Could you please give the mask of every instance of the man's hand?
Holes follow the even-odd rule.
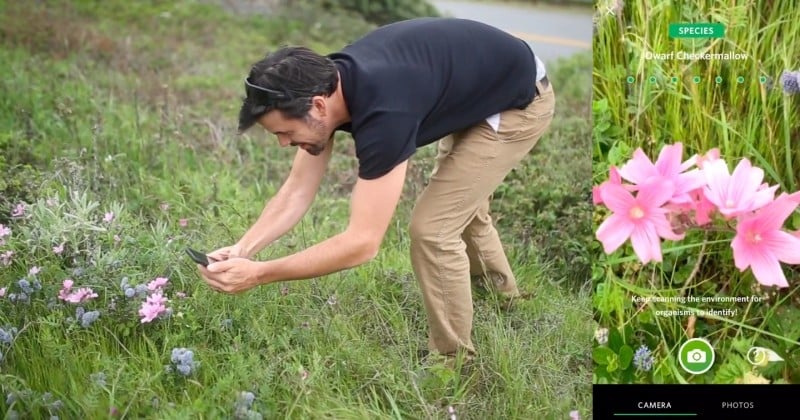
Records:
[[[220,292],[231,294],[239,294],[261,284],[260,279],[261,266],[263,263],[252,261],[246,258],[230,257],[224,260],[212,263],[207,267],[197,265],[205,281],[213,289]]]
[[[218,261],[222,261],[226,260],[230,258],[238,257],[242,257],[247,258],[248,256],[244,254],[241,246],[237,245],[229,246],[221,248],[207,254],[209,258]]]

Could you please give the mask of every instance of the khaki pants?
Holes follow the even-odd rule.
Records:
[[[471,290],[471,275],[484,275],[493,280],[497,292],[512,296],[518,293],[516,281],[489,213],[491,195],[511,170],[531,151],[552,121],[555,101],[552,85],[545,87],[538,81],[537,86],[540,93],[525,110],[513,109],[502,112],[497,133],[486,121],[440,140],[437,161],[428,185],[419,197],[412,212],[409,229],[411,241],[411,261],[423,295],[429,327],[429,351],[445,355],[455,355],[459,350],[467,352],[468,356],[476,353],[471,341],[473,313]]]

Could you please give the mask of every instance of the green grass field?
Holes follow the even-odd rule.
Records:
[[[426,345],[426,328],[421,296],[408,259],[407,215],[432,165],[434,147],[423,149],[414,157],[403,200],[378,257],[366,265],[322,278],[258,288],[240,296],[224,296],[208,289],[183,251],[186,246],[207,250],[233,243],[249,227],[286,175],[295,149],[281,149],[273,138],[255,129],[243,137],[234,134],[243,74],[270,48],[285,43],[306,44],[322,52],[332,51],[369,27],[364,23],[329,16],[313,27],[314,15],[293,12],[273,17],[232,15],[210,4],[185,0],[132,2],[82,0],[31,6],[0,0],[0,151],[0,224],[10,232],[0,235],[0,341],[0,413],[10,418],[129,418],[333,418],[337,419],[446,418],[452,410],[457,418],[565,418],[570,411],[591,412],[590,298],[587,242],[590,235],[590,57],[585,55],[551,65],[548,71],[561,102],[551,131],[496,195],[495,212],[521,286],[536,296],[508,307],[490,295],[477,296],[474,340],[480,354],[471,370],[460,376],[442,368],[420,366],[417,353]],[[348,196],[357,172],[350,140],[338,142],[328,176],[312,209],[295,229],[257,257],[272,258],[307,247],[344,229],[348,214]],[[144,285],[162,276],[171,316],[142,324],[137,313],[142,296],[126,297],[126,285]],[[74,288],[91,287],[99,297],[79,306],[57,299],[64,279],[74,280]],[[170,359],[175,348],[193,351],[191,372],[185,377]],[[94,323],[85,313],[100,311]]]
[[[795,145],[800,138],[800,95],[785,94],[780,77],[784,71],[800,71],[800,34],[796,29],[800,11],[791,1],[755,1],[737,2],[711,0],[696,2],[599,2],[593,53],[594,185],[607,179],[610,165],[621,166],[639,146],[654,160],[664,144],[684,143],[684,159],[717,147],[731,167],[744,157],[765,171],[765,183],[780,185],[779,192],[797,192],[800,151]],[[595,317],[598,327],[611,329],[607,345],[595,343],[595,382],[716,383],[765,382],[775,383],[800,382],[800,276],[797,266],[783,265],[790,287],[776,291],[760,287],[749,270],[741,274],[735,267],[730,246],[731,232],[691,231],[682,242],[664,242],[664,263],[641,266],[629,245],[607,256],[598,242],[593,243]],[[717,362],[709,372],[690,376],[679,367],[675,355],[683,341],[692,337],[706,337],[717,350]],[[633,296],[666,297],[758,296],[761,301],[742,304],[721,303],[640,305],[630,302]],[[717,22],[726,27],[722,38],[670,38],[668,27],[673,22]],[[744,60],[706,60],[648,59],[648,53],[666,53],[679,51],[695,53],[724,53],[747,54]],[[746,361],[746,353],[753,344],[775,350],[785,361],[756,368]],[[736,310],[732,316],[659,317],[655,310]],[[633,349],[646,345],[656,361],[652,370],[637,369],[631,361]],[[785,227],[789,231],[800,229],[800,216],[796,211]],[[594,220],[595,229],[609,213],[598,205]]]

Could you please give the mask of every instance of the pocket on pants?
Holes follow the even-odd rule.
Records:
[[[538,96],[524,109],[511,109],[504,111],[500,115],[500,122],[497,134],[498,141],[505,143],[528,141],[535,141],[541,134],[544,127],[548,126],[554,115],[554,93],[550,87]]]

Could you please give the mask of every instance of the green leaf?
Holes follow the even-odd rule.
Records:
[[[619,368],[619,359],[616,354],[612,354],[609,361],[607,366],[606,367],[609,372],[614,372],[618,370]]]
[[[734,384],[738,378],[742,378],[749,369],[749,364],[740,357],[730,353],[726,358],[726,360],[718,369],[713,379],[713,383],[718,384]]]
[[[731,345],[733,349],[737,352],[742,354],[746,354],[752,345],[753,344],[751,339],[747,339],[740,337],[732,340]]]
[[[633,350],[629,345],[624,345],[619,351],[620,366],[623,370],[628,368],[632,361],[634,354]]]
[[[604,366],[608,364],[612,358],[616,356],[613,351],[606,347],[596,347],[593,349],[592,356],[593,360],[598,364]]]
[[[609,331],[608,346],[612,351],[618,352],[620,348],[624,345],[624,341],[621,334],[617,328],[610,328]]]
[[[620,141],[616,141],[609,151],[608,156],[608,162],[612,165],[620,166],[629,159],[632,154],[631,147],[626,144],[627,143]]]

